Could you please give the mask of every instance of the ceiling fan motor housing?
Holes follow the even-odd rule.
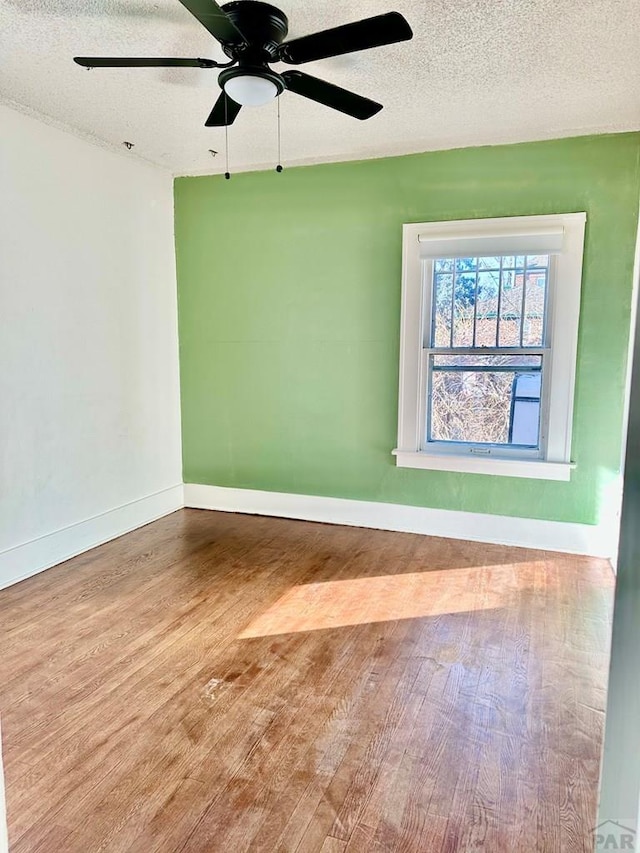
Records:
[[[279,47],[288,34],[288,20],[286,15],[278,8],[258,0],[234,0],[221,7],[245,38],[245,42],[228,42],[222,44],[224,52],[231,58],[255,67],[270,62],[276,61]]]

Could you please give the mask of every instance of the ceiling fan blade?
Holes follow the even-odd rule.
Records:
[[[74,57],[74,62],[86,68],[111,67],[188,67],[211,68],[219,67],[219,64],[212,60],[197,58],[192,59],[184,58],[117,58],[95,57]]]
[[[382,105],[369,99],[302,72],[298,71],[285,71],[282,75],[288,90],[356,118],[362,120],[370,118],[382,109]]]
[[[246,40],[240,31],[219,5],[213,0],[179,0],[182,4],[218,41],[226,43],[242,43]]]
[[[206,127],[214,127],[231,125],[234,121],[241,110],[241,106],[234,101],[223,91],[222,91],[211,112],[205,124]]]
[[[405,18],[399,12],[390,12],[292,40],[281,45],[278,56],[281,61],[291,64],[299,64],[412,39],[413,33]]]

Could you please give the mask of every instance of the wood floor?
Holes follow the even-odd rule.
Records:
[[[286,853],[437,853],[514,853],[591,851],[602,731],[613,578],[604,561],[527,550],[267,518],[183,510],[0,593],[0,694],[11,853],[204,853],[254,851]]]

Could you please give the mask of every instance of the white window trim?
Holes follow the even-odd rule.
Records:
[[[397,466],[425,469],[568,481],[575,465],[571,460],[571,442],[583,253],[586,213],[566,214],[407,224],[403,226],[402,294],[398,428],[398,447],[393,451]],[[555,283],[549,309],[551,360],[548,381],[547,429],[541,459],[474,456],[468,453],[456,455],[448,447],[446,452],[421,450],[423,429],[422,388],[425,381],[422,353],[425,316],[425,287],[422,276],[421,241],[447,247],[454,239],[462,247],[475,245],[493,246],[487,253],[510,254],[508,250],[498,251],[501,240],[513,240],[526,235],[540,235],[548,241],[551,234],[559,249],[554,255]]]

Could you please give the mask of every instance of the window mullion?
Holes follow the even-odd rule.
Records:
[[[472,357],[495,356],[515,356],[542,355],[550,353],[550,347],[534,347],[495,348],[485,347],[469,347],[465,348],[461,347],[456,348],[440,347],[423,347],[431,354],[445,356],[467,356]]]
[[[520,321],[520,347],[523,348],[524,334],[525,315],[526,309],[526,292],[527,270],[527,257],[526,255],[522,257],[524,261],[523,266],[522,297]]]
[[[453,348],[453,335],[455,311],[455,302],[456,268],[456,259],[453,260],[452,275],[452,290],[451,299],[450,322],[450,347]]]
[[[474,294],[474,301],[473,324],[473,335],[472,339],[473,343],[473,348],[477,347],[476,346],[476,336],[477,314],[478,288],[478,267],[479,259],[475,257],[475,271]]]
[[[495,346],[498,348],[500,344],[500,328],[502,304],[503,271],[503,258],[501,255],[500,260],[498,290],[497,317]]]
[[[431,409],[431,401],[432,395],[431,391],[432,381],[432,359],[429,354],[428,350],[424,350],[422,356],[422,386],[421,409],[421,420],[422,426],[420,438],[420,446],[421,448],[427,445],[430,439]]]

